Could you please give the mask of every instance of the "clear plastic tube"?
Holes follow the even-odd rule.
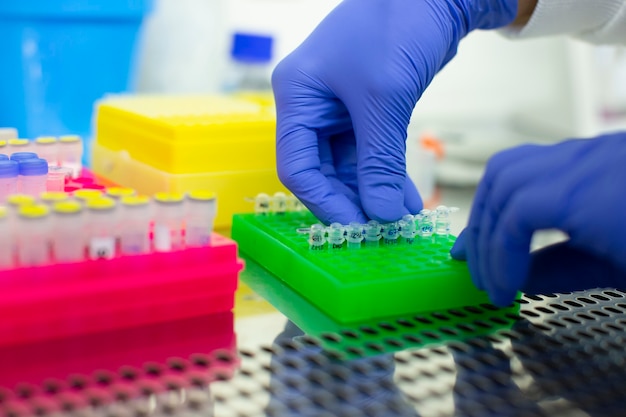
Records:
[[[196,247],[210,245],[210,240],[217,211],[217,204],[216,195],[214,192],[198,190],[191,192],[187,195],[186,205],[187,205],[185,220],[185,245],[189,247]]]

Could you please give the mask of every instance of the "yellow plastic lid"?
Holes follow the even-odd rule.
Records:
[[[62,143],[72,143],[81,141],[81,137],[77,135],[65,135],[59,137],[59,141]]]
[[[109,198],[105,197],[101,197],[99,198],[95,198],[87,200],[86,205],[88,209],[95,210],[109,210],[115,208],[115,201]]]
[[[188,197],[193,200],[204,201],[208,201],[215,200],[217,196],[215,192],[207,190],[195,190],[188,193]]]
[[[159,192],[154,195],[154,199],[158,202],[163,203],[175,203],[182,202],[185,196],[181,193],[177,193]]]
[[[13,194],[7,197],[7,203],[12,205],[15,206],[19,206],[35,204],[35,199],[33,196],[25,194]]]
[[[58,202],[60,201],[67,200],[69,197],[67,193],[58,191],[45,191],[47,192],[42,192],[40,195],[40,199],[45,202]]]
[[[42,144],[45,145],[50,144],[54,144],[57,142],[57,138],[52,136],[44,136],[36,138],[35,142],[38,144]]]
[[[100,190],[90,189],[81,189],[73,192],[74,197],[79,199],[85,201],[96,198],[103,198],[104,194]]]
[[[7,208],[3,206],[0,206],[0,219],[5,219],[8,213]]]
[[[131,188],[121,187],[109,187],[107,188],[106,189],[106,194],[113,197],[119,198],[128,196],[132,196],[136,194],[135,190]]]
[[[22,139],[16,138],[14,139],[9,139],[8,144],[12,146],[25,146],[29,144],[29,140],[27,139]]]
[[[7,146],[7,140],[0,140],[0,147],[4,147]]]
[[[34,205],[21,206],[19,210],[19,214],[21,217],[32,218],[41,218],[47,216],[49,212],[48,208],[46,206],[33,204]]]
[[[150,200],[148,196],[140,195],[133,195],[129,196],[126,196],[122,197],[121,202],[122,204],[130,206],[137,206],[144,205],[148,204]]]
[[[82,205],[78,202],[69,200],[71,201],[64,201],[55,203],[53,207],[53,211],[59,213],[66,214],[79,213],[82,209]]]

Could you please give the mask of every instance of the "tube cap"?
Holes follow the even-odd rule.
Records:
[[[0,160],[8,160],[10,159],[8,155],[4,154],[0,154]]]
[[[128,196],[132,196],[136,194],[135,190],[131,188],[119,187],[110,187],[106,188],[106,194],[109,196],[116,198],[120,198]]]
[[[201,201],[208,201],[215,200],[216,198],[216,193],[212,191],[204,190],[195,190],[188,193],[188,198],[192,200]]]
[[[11,194],[13,195],[9,195],[7,199],[7,203],[13,206],[15,206],[30,205],[35,203],[35,197],[25,194]]]
[[[14,161],[6,160],[0,160],[0,178],[16,178],[19,174],[19,166],[18,162]]]
[[[59,191],[47,191],[40,194],[40,200],[41,200],[48,203],[57,202],[68,200],[69,197],[67,193]]]
[[[29,159],[38,159],[38,155],[36,153],[32,152],[16,152],[12,154],[11,155],[10,159],[15,161],[19,161]]]
[[[57,138],[52,136],[41,136],[43,137],[38,137],[35,141],[36,144],[41,145],[49,145],[57,143]]]
[[[183,201],[184,197],[184,195],[180,193],[159,192],[154,195],[155,202],[156,201],[160,203],[178,203]]]
[[[99,190],[85,189],[80,189],[73,192],[74,197],[84,201],[87,201],[92,199],[101,198],[103,197],[103,193]]]
[[[54,204],[53,209],[54,212],[64,214],[72,214],[80,212],[82,210],[82,206],[79,202],[75,201],[63,201]]]
[[[115,208],[115,201],[109,198],[105,197],[101,197],[99,198],[95,198],[87,200],[86,205],[88,209],[100,211],[103,210],[109,210]]]
[[[43,205],[30,205],[26,206],[21,206],[19,210],[19,214],[21,217],[32,218],[39,218],[44,217],[48,215],[49,211],[47,207]]]
[[[46,175],[48,172],[48,164],[46,160],[37,158],[39,159],[28,159],[19,161],[19,174],[23,176],[37,176]]]
[[[11,146],[26,146],[29,144],[29,140],[27,139],[13,138],[15,139],[10,139],[8,140],[8,144]]]
[[[132,195],[130,196],[126,196],[122,197],[121,202],[123,205],[128,206],[138,206],[147,205],[150,201],[149,197],[141,195]]]
[[[76,135],[65,135],[59,137],[59,142],[64,143],[74,143],[81,142],[81,137]]]

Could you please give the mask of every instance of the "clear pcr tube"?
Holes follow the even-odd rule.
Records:
[[[18,186],[21,193],[37,196],[41,193],[47,190],[48,163],[44,160],[39,158],[37,159],[27,159],[19,161],[19,181]]]
[[[353,249],[360,248],[363,240],[364,240],[363,229],[364,228],[362,224],[355,222],[351,222],[347,227],[347,235],[346,237],[348,249]]]
[[[51,260],[49,236],[50,238],[51,221],[48,207],[41,205],[22,206],[19,210],[16,230],[17,244],[17,257],[19,266],[33,266],[49,264]]]
[[[288,194],[286,203],[287,205],[287,211],[292,212],[300,212],[304,210],[305,208],[301,201],[295,196],[293,195],[289,195]]]
[[[325,236],[326,232],[326,228],[321,224],[315,224],[310,227],[309,232],[309,248],[312,250],[323,250],[326,240]]]
[[[82,166],[83,144],[80,136],[72,135],[59,136],[58,151],[59,164],[73,169],[72,177],[75,178],[79,177],[82,171]]]
[[[14,251],[14,244],[7,211],[6,207],[0,207],[0,269],[10,269],[15,266]]]
[[[85,221],[86,223],[88,255],[89,259],[111,259],[115,257],[116,253],[116,237],[114,224],[116,224],[116,204],[114,200],[105,197],[89,199],[86,203],[87,212]]]
[[[367,245],[378,245],[379,241],[382,237],[380,223],[374,220],[370,220],[364,225],[365,235],[365,241]]]
[[[56,202],[52,206],[53,218],[52,250],[55,261],[61,263],[79,262],[85,260],[85,240],[82,235],[85,225],[85,214],[82,204],[76,201],[65,200]]]
[[[418,228],[417,226],[418,234],[421,237],[430,237],[433,235],[434,229],[433,215],[432,211],[427,209],[422,209],[417,217]]]
[[[341,249],[345,240],[345,236],[344,236],[346,228],[339,223],[332,223],[327,229],[327,233],[328,237],[327,238],[330,248],[335,249]]]
[[[402,242],[408,244],[413,244],[417,233],[416,228],[415,219],[413,215],[408,214],[408,215],[403,216],[403,218],[398,222],[400,230],[400,234]]]
[[[182,233],[185,210],[184,195],[177,193],[157,193],[154,197],[154,235],[153,246],[155,251],[160,252],[166,252],[182,249]]]
[[[437,235],[446,237],[450,234],[451,226],[451,221],[450,214],[458,211],[458,207],[449,207],[441,205],[436,208],[435,213],[435,229],[434,233]]]
[[[30,151],[31,149],[30,143],[29,139],[17,138],[7,140],[8,146],[8,152],[11,156],[13,153]]]
[[[197,247],[210,245],[210,240],[217,211],[217,200],[216,193],[210,191],[199,190],[188,193],[186,204],[185,229],[185,246],[190,247]]]
[[[150,200],[147,196],[126,196],[121,198],[121,212],[119,224],[119,229],[120,251],[122,255],[134,255],[148,253],[150,252],[150,226],[152,215]]]
[[[259,193],[254,199],[255,206],[254,207],[254,212],[257,214],[268,214],[270,211],[270,205],[271,199],[269,195],[264,193]]]
[[[389,245],[396,244],[399,236],[399,228],[397,222],[388,223],[382,224],[382,231],[383,243]]]
[[[284,214],[287,210],[287,197],[285,193],[281,192],[276,192],[272,197],[270,201],[270,212],[278,214]]]
[[[59,158],[58,157],[58,141],[56,137],[52,136],[43,136],[35,139],[33,148],[39,157],[47,161],[49,166],[57,166]]]

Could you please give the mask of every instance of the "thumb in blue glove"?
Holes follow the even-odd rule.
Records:
[[[602,286],[626,286],[626,204],[626,193],[621,192],[626,180],[626,133],[619,133],[588,140],[572,140],[549,146],[526,145],[502,152],[491,159],[476,194],[468,224],[450,252],[455,259],[467,260],[474,284],[488,292],[493,302],[498,305],[507,305],[513,300],[518,290],[557,292],[587,289]],[[544,229],[558,229],[570,236],[568,241],[535,253],[530,253],[530,245],[533,232]],[[554,274],[560,264],[561,274]]]
[[[417,213],[423,206],[417,190],[405,173],[406,132],[414,106],[437,72],[455,55],[459,41],[470,31],[477,28],[487,29],[508,25],[515,16],[518,0],[345,0],[331,12],[302,45],[278,65],[272,77],[277,109],[277,169],[281,180],[322,222],[364,222],[369,218],[381,221],[394,221],[409,213]]]

